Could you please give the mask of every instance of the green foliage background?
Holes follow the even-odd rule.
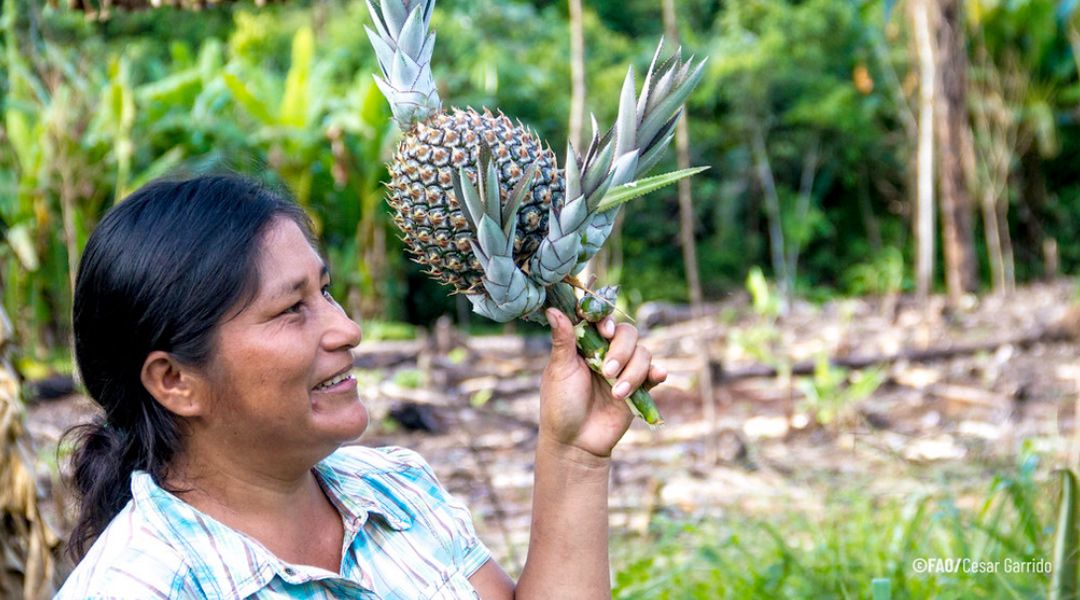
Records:
[[[405,260],[382,201],[383,166],[398,139],[384,101],[372,84],[373,57],[361,27],[369,19],[363,3],[355,0],[294,1],[260,8],[245,2],[198,12],[167,10],[115,14],[102,22],[26,0],[3,0],[0,108],[0,216],[8,243],[0,246],[4,300],[28,352],[46,355],[66,346],[70,305],[70,266],[102,212],[143,183],[159,175],[225,167],[252,174],[289,190],[313,215],[335,273],[335,292],[359,318],[427,323],[443,313],[462,315],[461,307]],[[799,257],[795,290],[806,295],[882,293],[909,288],[913,248],[910,234],[912,137],[903,131],[916,90],[904,5],[880,0],[682,0],[676,3],[685,50],[711,57],[705,78],[688,103],[693,164],[713,167],[694,179],[697,242],[706,297],[717,298],[742,284],[751,266],[769,264],[767,225],[751,142],[761,135],[777,185],[787,251]],[[1074,235],[1080,204],[1080,180],[1072,158],[1079,146],[1077,68],[1067,33],[1076,21],[1072,2],[971,0],[968,4],[969,37],[984,45],[998,65],[1015,58],[1033,81],[1012,111],[1033,143],[1015,158],[1009,187],[1010,225],[1021,279],[1042,276],[1042,241],[1056,239],[1065,273],[1080,264],[1080,238]],[[536,0],[440,0],[433,24],[439,38],[434,69],[446,104],[496,107],[537,130],[560,155],[566,138],[569,104],[568,18],[565,3]],[[644,71],[662,29],[659,1],[596,0],[585,2],[588,104],[603,127],[613,122],[618,88],[628,62]],[[652,299],[686,300],[674,188],[630,203],[611,270],[632,305]],[[798,196],[807,154],[818,157],[808,203],[800,208]]]

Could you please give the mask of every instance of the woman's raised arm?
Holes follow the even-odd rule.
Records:
[[[608,491],[612,450],[629,426],[633,416],[624,400],[632,390],[643,385],[650,387],[666,380],[666,372],[652,364],[650,351],[638,345],[636,328],[607,319],[599,330],[611,342],[603,372],[616,385],[612,386],[596,377],[576,351],[574,328],[566,316],[554,309],[547,310],[552,329],[552,355],[542,378],[540,428],[536,452],[531,533],[527,560],[516,588],[497,565],[489,562],[469,579],[484,600],[507,598],[611,598],[608,544]]]

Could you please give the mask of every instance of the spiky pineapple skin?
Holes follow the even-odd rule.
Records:
[[[393,218],[414,261],[427,267],[427,272],[439,281],[452,287],[455,293],[477,293],[482,291],[483,270],[469,243],[475,239],[453,188],[453,174],[461,167],[474,182],[481,144],[490,148],[499,172],[501,202],[505,204],[511,191],[532,164],[539,163],[537,175],[518,213],[513,259],[521,268],[536,251],[547,232],[549,210],[554,202],[557,211],[565,202],[565,183],[554,154],[535,134],[501,114],[495,115],[470,109],[452,109],[451,113],[438,113],[406,131],[390,164],[389,203],[394,212]]]

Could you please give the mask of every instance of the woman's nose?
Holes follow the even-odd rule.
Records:
[[[362,338],[361,327],[348,316],[343,307],[335,302],[326,312],[327,316],[327,329],[323,336],[324,345],[330,350],[336,350],[344,347],[351,348],[357,346]]]

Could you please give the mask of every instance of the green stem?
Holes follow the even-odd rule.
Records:
[[[577,346],[580,353],[594,372],[610,384],[611,382],[600,372],[604,357],[609,347],[609,343],[599,332],[595,323],[582,322],[577,315],[577,298],[572,287],[564,282],[548,288],[546,305],[560,310],[570,318],[578,333]],[[651,426],[660,426],[664,422],[652,397],[644,388],[639,387],[626,399],[633,412]]]

